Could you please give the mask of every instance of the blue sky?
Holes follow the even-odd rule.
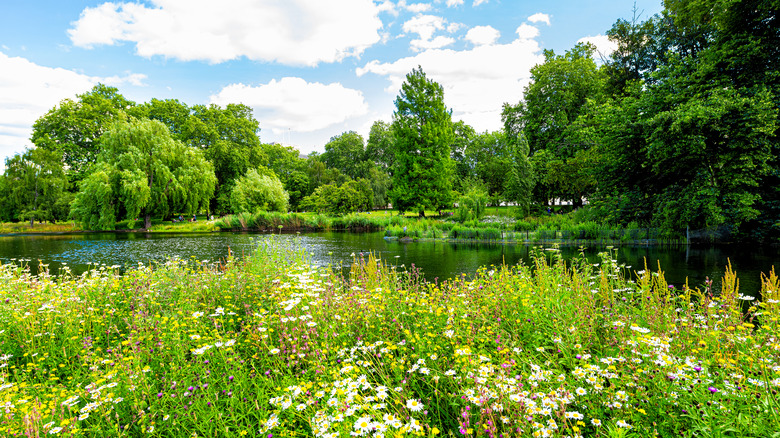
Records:
[[[631,18],[634,1],[510,0],[186,0],[114,1],[10,0],[0,5],[0,159],[30,148],[31,127],[35,120],[62,100],[87,91],[98,81],[117,87],[124,96],[136,102],[173,98],[191,105],[239,102],[251,106],[261,126],[261,141],[291,144],[305,153],[322,150],[330,137],[352,129],[365,136],[374,120],[392,121],[393,103],[405,75],[418,65],[445,88],[445,102],[453,111],[453,119],[466,121],[478,131],[499,129],[501,104],[518,102],[529,79],[531,66],[541,62],[544,49],[562,53],[584,39],[593,42],[605,56],[611,50],[604,34],[618,18]],[[642,20],[662,10],[661,0],[636,0]]]

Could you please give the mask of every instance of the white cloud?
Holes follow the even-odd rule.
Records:
[[[404,32],[417,34],[419,38],[412,40],[410,44],[413,50],[417,51],[442,48],[455,42],[454,38],[442,36],[433,37],[434,33],[439,30],[443,30],[447,29],[446,20],[439,16],[427,15],[417,15],[404,23],[402,28]]]
[[[453,7],[462,5],[464,2],[464,0],[446,0],[446,3],[447,7]]]
[[[52,68],[38,65],[24,58],[18,57],[10,57],[0,51],[0,170],[4,165],[4,157],[9,157],[31,146],[29,139],[32,133],[32,126],[35,121],[66,98],[75,98],[77,94],[88,92],[94,85],[100,82],[110,85],[132,84],[139,85],[147,76],[129,73],[125,76],[115,76],[108,78],[92,77],[61,68]]]
[[[420,13],[429,11],[433,8],[431,4],[423,3],[416,3],[412,4],[406,4],[405,9],[411,12],[416,13]]]
[[[151,6],[139,3],[104,3],[96,7],[83,9],[79,19],[68,32],[74,45],[89,48],[99,45],[112,45],[127,41],[135,43],[137,54],[144,57],[161,56],[186,61],[199,60],[218,63],[243,57],[255,60],[294,65],[314,66],[322,62],[337,62],[349,56],[359,56],[366,48],[379,42],[382,23],[378,16],[381,11],[392,12],[391,4],[385,3],[378,5],[371,0],[343,0],[336,2],[313,0],[280,1],[276,0],[225,0],[218,2],[211,0],[150,0]]]
[[[451,23],[449,24],[448,24],[446,29],[448,33],[454,33],[463,28],[467,26],[466,25],[462,23]]]
[[[468,31],[465,37],[470,42],[475,45],[488,45],[496,42],[500,36],[500,32],[491,26],[476,26]]]
[[[585,42],[590,43],[596,47],[597,52],[595,58],[597,61],[601,58],[605,59],[609,57],[617,48],[617,44],[610,40],[608,36],[604,35],[597,35],[595,36],[590,36],[582,38],[577,41],[578,43]]]
[[[395,6],[392,2],[388,0],[384,0],[382,3],[377,5],[377,10],[380,12],[386,12],[394,16],[398,16],[398,12]]]
[[[398,93],[406,75],[418,65],[422,67],[428,77],[441,84],[445,91],[445,102],[453,111],[454,120],[462,119],[479,131],[501,129],[500,113],[504,102],[515,103],[521,99],[523,89],[530,79],[530,68],[544,60],[538,42],[532,39],[519,38],[508,44],[481,45],[469,50],[459,51],[448,49],[427,50],[412,57],[403,58],[391,63],[382,63],[375,60],[356,70],[359,77],[370,72],[385,77],[391,82],[386,92],[394,95]]]
[[[550,18],[551,17],[547,14],[541,13],[537,13],[528,17],[528,21],[534,23],[544,23],[548,25],[549,26],[551,25]]]
[[[515,30],[520,39],[532,39],[537,37],[540,33],[536,27],[523,23]]]
[[[430,15],[418,15],[403,23],[403,30],[406,32],[415,33],[419,35],[420,39],[425,40],[430,40],[432,37],[435,31],[444,29],[446,21],[442,17]]]
[[[337,124],[367,114],[368,108],[361,91],[343,87],[340,83],[323,84],[319,83],[310,83],[301,78],[286,77],[279,80],[272,80],[267,84],[251,86],[243,84],[232,84],[225,87],[217,94],[210,97],[211,103],[222,105],[230,103],[242,103],[253,108],[255,117],[263,129],[270,128],[274,134],[281,134],[290,130],[294,132],[311,132],[327,128]]]
[[[484,3],[486,3],[490,0],[474,0],[473,2],[473,6],[476,7]]]

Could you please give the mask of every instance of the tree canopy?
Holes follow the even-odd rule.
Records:
[[[99,141],[102,134],[111,127],[114,121],[126,118],[126,111],[135,105],[120,94],[116,88],[98,84],[91,91],[78,95],[76,100],[66,99],[52,109],[34,123],[31,141],[36,147],[60,153],[70,182],[78,182],[85,176],[90,166],[95,163],[100,152]]]

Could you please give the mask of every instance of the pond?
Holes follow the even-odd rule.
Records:
[[[47,265],[50,272],[56,274],[64,265],[77,275],[96,265],[117,266],[121,269],[171,258],[217,261],[227,258],[229,250],[239,257],[252,251],[258,244],[258,240],[270,238],[268,234],[238,233],[94,233],[43,235],[0,235],[0,263],[27,263],[35,273],[39,264]],[[294,245],[306,251],[317,264],[349,266],[354,255],[375,253],[386,263],[400,269],[419,268],[429,281],[442,280],[465,273],[470,276],[481,266],[524,263],[531,264],[535,246],[507,244],[451,243],[440,241],[404,242],[384,240],[382,233],[319,232],[319,233],[273,235],[274,239]],[[690,287],[702,286],[706,276],[715,280],[715,290],[719,290],[719,281],[729,260],[740,278],[740,292],[755,296],[760,288],[760,274],[769,272],[773,266],[780,268],[780,255],[776,247],[736,246],[702,247],[692,246],[620,246],[615,249],[617,261],[631,267],[632,271],[644,269],[645,258],[649,268],[656,270],[659,262],[668,282],[680,286],[688,279]],[[583,249],[585,254],[593,263],[599,260],[598,254],[608,250],[604,247],[592,245]],[[561,251],[565,258],[576,256],[581,250],[575,246],[562,246]]]

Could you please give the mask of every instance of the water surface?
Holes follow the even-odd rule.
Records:
[[[239,257],[254,251],[260,239],[269,239],[268,234],[224,233],[93,233],[46,235],[0,235],[0,263],[27,263],[35,273],[40,262],[46,265],[51,273],[58,273],[64,265],[77,275],[96,265],[118,266],[122,269],[174,258],[213,262],[226,259],[229,251]],[[357,233],[324,232],[318,233],[275,235],[271,237],[306,251],[317,264],[349,266],[355,256],[373,252],[388,264],[400,269],[419,268],[429,281],[442,280],[465,273],[470,276],[481,266],[524,263],[530,265],[535,246],[505,244],[450,243],[439,241],[411,242],[387,241],[378,233]],[[735,246],[706,247],[688,246],[621,246],[616,249],[616,259],[634,271],[643,270],[646,259],[649,267],[656,271],[659,261],[669,283],[680,285],[687,279],[692,287],[700,286],[708,276],[716,281],[716,291],[729,260],[740,279],[741,292],[754,295],[759,289],[760,274],[769,272],[772,266],[780,267],[780,255],[775,247]],[[584,248],[585,255],[593,262],[599,261],[598,253],[608,250],[604,247],[593,245]],[[580,253],[580,247],[562,246],[561,251],[566,259]]]

